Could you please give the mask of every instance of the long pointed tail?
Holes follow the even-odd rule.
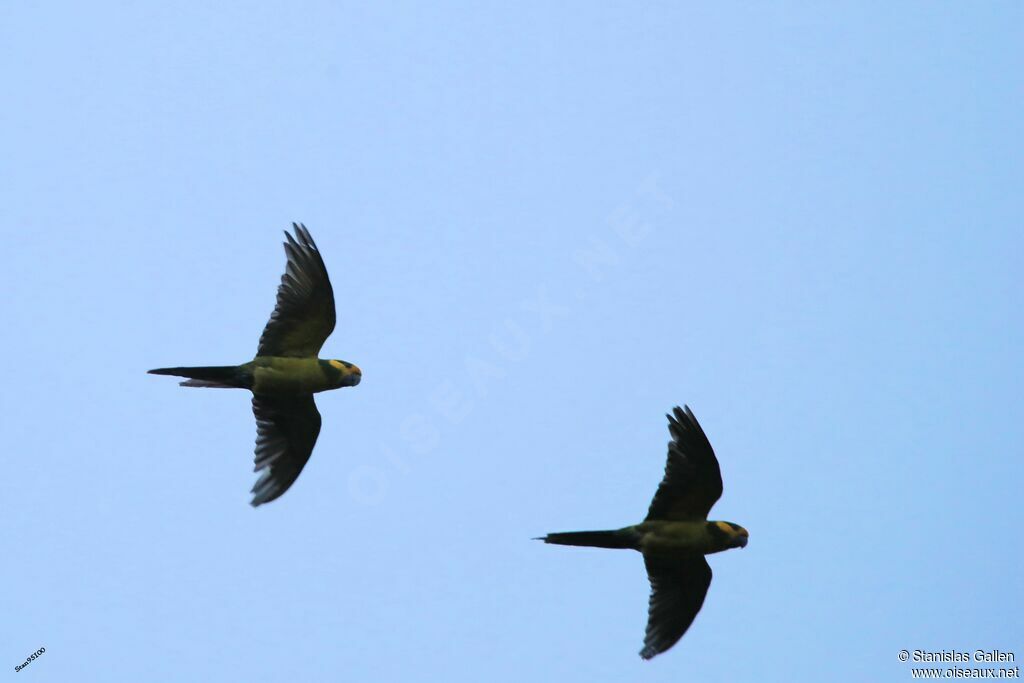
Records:
[[[537,539],[552,544],[608,548],[616,548],[639,549],[639,534],[630,528],[616,530],[586,531],[551,533]]]
[[[251,377],[247,377],[237,366],[202,366],[198,367],[183,367],[149,369],[148,374],[167,375],[189,378],[187,381],[181,382],[181,386],[213,388],[251,388],[252,384]]]

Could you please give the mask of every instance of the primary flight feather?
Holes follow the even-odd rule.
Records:
[[[313,393],[360,384],[362,370],[347,361],[319,359],[319,351],[336,324],[334,294],[323,259],[308,230],[301,224],[293,224],[295,235],[285,232],[287,264],[278,289],[276,306],[260,338],[257,353],[253,360],[238,366],[176,367],[150,370],[150,374],[179,376],[189,378],[180,385],[189,387],[242,388],[253,391],[252,405],[257,425],[255,471],[262,473],[253,487],[253,507],[280,497],[296,480],[309,459],[321,429],[321,418],[313,398]]]

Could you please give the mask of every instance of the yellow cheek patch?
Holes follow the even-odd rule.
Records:
[[[347,370],[343,363],[339,361],[335,360],[329,360],[329,365],[341,371],[345,371]]]
[[[719,521],[715,523],[717,527],[730,537],[734,534],[734,531],[730,525],[724,522]]]

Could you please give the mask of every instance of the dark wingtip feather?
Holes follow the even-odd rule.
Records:
[[[675,438],[676,435],[674,427],[682,427],[683,429],[694,428],[704,433],[690,407],[684,404],[684,407],[675,406],[671,415],[666,415],[670,423],[669,428]]]
[[[293,223],[293,226],[297,234],[303,242],[304,245],[316,250],[316,246],[306,226],[302,223]]]

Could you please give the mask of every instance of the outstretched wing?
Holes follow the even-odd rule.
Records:
[[[653,499],[648,512],[647,519],[684,521],[689,520],[705,520],[711,508],[721,495],[723,488],[719,465],[708,439],[688,406],[683,410],[677,406],[673,410],[674,415],[668,415],[671,437],[664,477]]]
[[[312,238],[304,225],[293,223],[295,237],[285,231],[287,241],[284,245],[287,257],[286,269],[278,289],[276,307],[260,338],[257,356],[316,357],[325,340],[333,331],[336,321],[335,304],[333,290],[322,258]]]
[[[278,397],[265,395],[254,395],[252,403],[258,429],[255,452],[255,471],[264,470],[252,489],[254,496],[251,505],[257,506],[278,498],[293,484],[309,459],[321,427],[321,417],[317,409],[312,395]]]
[[[644,559],[651,587],[648,618],[643,649],[639,652],[642,658],[649,659],[671,648],[685,633],[702,607],[712,576],[711,569],[703,555],[672,558],[645,555]]]

